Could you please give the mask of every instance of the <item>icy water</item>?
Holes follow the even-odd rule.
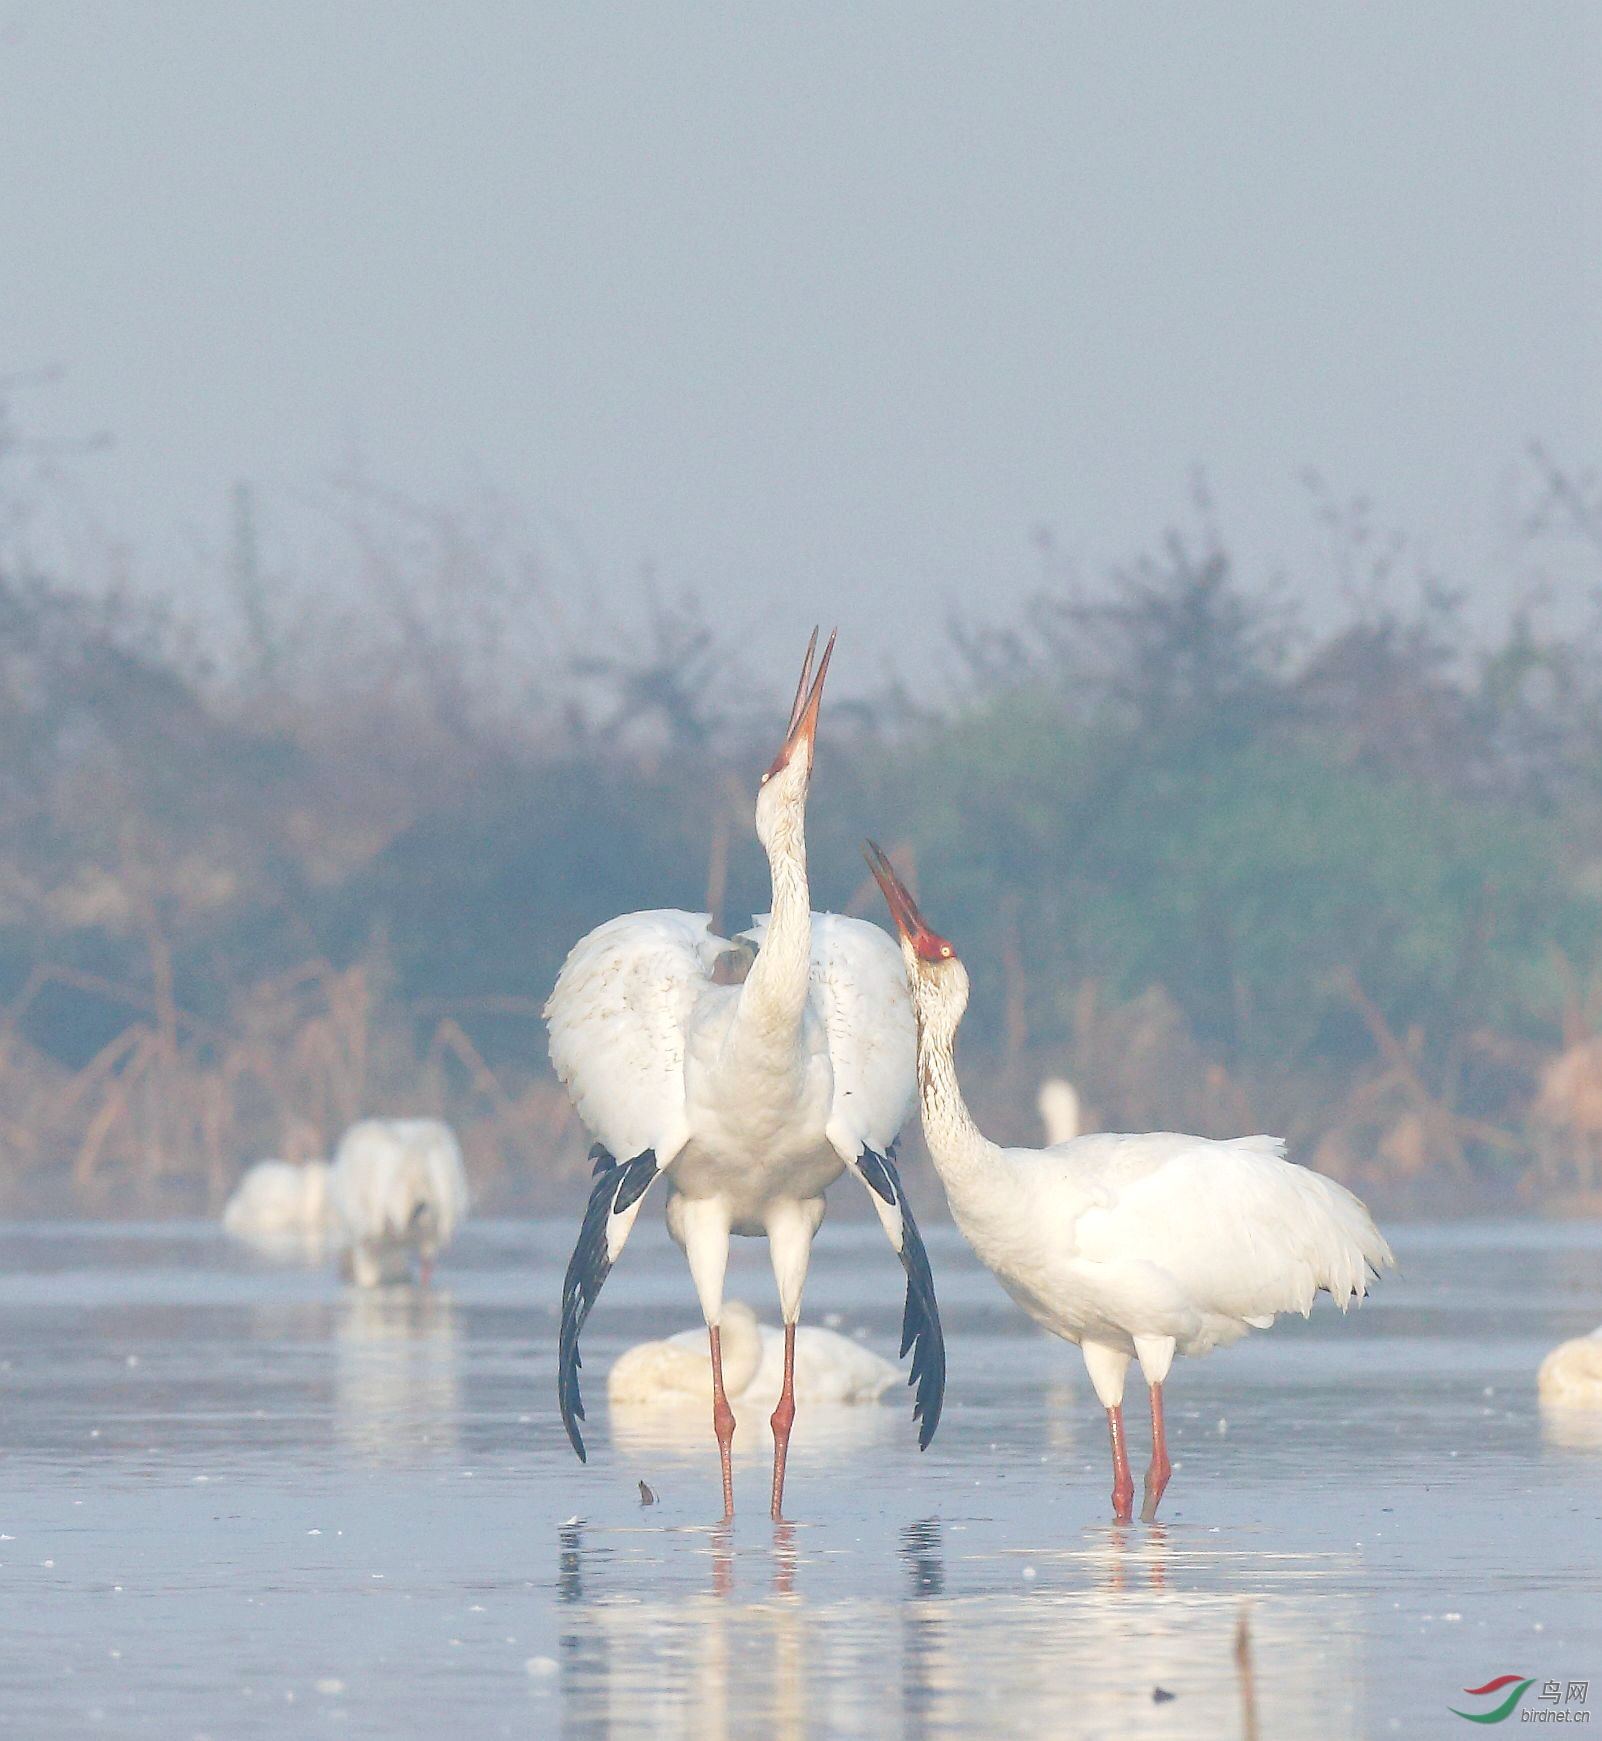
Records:
[[[548,1222],[476,1224],[448,1255],[435,1292],[358,1296],[322,1270],[278,1267],[231,1246],[211,1227],[24,1226],[0,1230],[0,1589],[4,1595],[0,1730],[21,1736],[817,1736],[1240,1737],[1247,1721],[1231,1642],[1243,1607],[1250,1615],[1257,1729],[1263,1739],[1471,1733],[1447,1707],[1485,1708],[1462,1693],[1503,1673],[1589,1683],[1588,1704],[1602,1706],[1602,1416],[1542,1417],[1532,1381],[1545,1348],[1602,1320],[1602,1228],[1529,1224],[1392,1229],[1405,1272],[1347,1320],[1326,1306],[1225,1353],[1176,1367],[1169,1408],[1177,1469],[1159,1527],[1112,1525],[1103,1421],[1075,1354],[1032,1330],[946,1228],[932,1236],[952,1371],[936,1444],[919,1455],[904,1391],[878,1407],[797,1421],[785,1531],[765,1518],[769,1438],[759,1413],[739,1425],[736,1527],[720,1530],[714,1445],[702,1421],[609,1419],[604,1370],[627,1342],[696,1321],[687,1274],[658,1222],[643,1222],[594,1313],[586,1339],[591,1462],[578,1465],[553,1406],[554,1303],[573,1228]],[[892,1354],[902,1278],[875,1225],[829,1225],[819,1238],[807,1306]],[[773,1315],[761,1250],[742,1242],[730,1289]],[[1146,1423],[1136,1414],[1131,1449],[1143,1464]]]

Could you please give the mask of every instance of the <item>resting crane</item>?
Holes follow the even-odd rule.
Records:
[[[326,1160],[312,1160],[299,1164],[270,1158],[251,1165],[229,1198],[223,1213],[223,1228],[233,1237],[263,1246],[299,1244],[314,1247],[324,1241],[336,1225],[329,1194],[330,1165]]]
[[[1602,1326],[1587,1335],[1569,1340],[1550,1351],[1544,1359],[1538,1372],[1538,1394],[1543,1403],[1598,1409],[1602,1409]]]
[[[849,1405],[874,1403],[899,1379],[899,1369],[853,1339],[826,1328],[802,1325],[795,1333],[793,1379],[798,1405]],[[701,1331],[686,1331],[632,1346],[617,1358],[607,1376],[608,1396],[613,1405],[658,1405],[710,1399],[711,1377],[707,1348]],[[739,1300],[725,1299],[720,1334],[725,1389],[734,1401],[776,1400],[783,1384],[784,1337]]]

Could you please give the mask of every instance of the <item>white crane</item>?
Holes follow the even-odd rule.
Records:
[[[1550,1351],[1544,1359],[1538,1372],[1538,1394],[1543,1403],[1590,1409],[1602,1409],[1602,1326],[1587,1335],[1569,1340]]]
[[[1037,1097],[1037,1106],[1048,1147],[1072,1140],[1081,1134],[1083,1117],[1080,1097],[1072,1084],[1062,1077],[1049,1077],[1041,1083]]]
[[[1142,1516],[1151,1521],[1171,1473],[1164,1432],[1162,1388],[1175,1353],[1198,1356],[1270,1324],[1280,1311],[1309,1312],[1317,1291],[1328,1291],[1342,1308],[1395,1259],[1361,1201],[1333,1180],[1284,1160],[1282,1141],[1261,1135],[1221,1142],[1175,1133],[1089,1135],[1047,1150],[1002,1149],[981,1135],[964,1104],[955,1069],[955,1036],[969,997],[969,978],[952,944],[929,929],[886,856],[870,842],[868,858],[899,930],[918,1029],[918,1079],[925,1136],[960,1231],[1018,1305],[1041,1326],[1080,1347],[1094,1388],[1107,1413],[1113,1458],[1115,1517],[1129,1519],[1134,1495],[1121,1418],[1125,1377],[1131,1358],[1137,1358],[1150,1391],[1154,1443]]]
[[[911,1351],[922,1447],[938,1423],[946,1364],[931,1273],[894,1165],[894,1141],[914,1105],[914,1028],[898,951],[885,932],[867,922],[810,911],[803,821],[821,699],[833,635],[813,678],[814,632],[780,752],[761,780],[755,824],[772,875],[772,911],[740,939],[758,950],[741,982],[727,967],[741,952],[711,930],[708,915],[663,909],[626,915],[599,926],[570,951],[546,1008],[552,1061],[596,1143],[596,1180],[563,1288],[558,1377],[560,1409],[575,1451],[583,1459],[578,1334],[655,1178],[668,1175],[667,1225],[686,1255],[708,1331],[725,1512],[732,1517],[732,1415],[721,1374],[720,1323],[730,1235],[766,1235],[783,1317],[787,1371],[774,1413],[773,1517],[780,1518],[786,1454],[794,1411],[794,1340],[813,1237],[824,1215],[824,1190],[847,1169],[864,1183],[907,1276],[901,1354]]]
[[[257,1162],[247,1170],[225,1205],[222,1222],[225,1231],[235,1238],[268,1247],[296,1244],[316,1247],[336,1228],[329,1196],[330,1163],[317,1159],[300,1164],[272,1159]]]
[[[827,1328],[800,1326],[794,1337],[793,1380],[797,1406],[866,1404],[877,1401],[900,1377],[896,1367],[860,1343]],[[712,1378],[705,1333],[697,1329],[634,1345],[618,1357],[607,1375],[608,1396],[614,1406],[710,1401]],[[783,1387],[785,1339],[781,1332],[759,1321],[755,1312],[740,1300],[725,1299],[720,1323],[722,1364],[726,1392],[731,1402],[746,1401],[762,1407],[776,1406]]]
[[[449,1243],[468,1209],[468,1189],[460,1148],[449,1126],[435,1119],[362,1119],[343,1135],[336,1151],[330,1182],[332,1202],[349,1244],[352,1278],[363,1288],[409,1279],[413,1253],[418,1257],[421,1281],[427,1286],[439,1250]]]

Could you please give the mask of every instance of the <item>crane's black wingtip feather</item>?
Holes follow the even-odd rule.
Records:
[[[919,1450],[928,1448],[940,1421],[946,1373],[946,1357],[932,1272],[925,1247],[896,1171],[893,1147],[887,1156],[866,1149],[859,1165],[865,1179],[877,1194],[900,1209],[902,1230],[900,1256],[907,1278],[900,1356],[913,1355],[907,1383],[917,1388],[912,1418],[920,1423]]]
[[[918,1438],[918,1447],[921,1452],[926,1451],[933,1440],[940,1416],[940,1410],[937,1404],[933,1412],[922,1422]]]
[[[578,1376],[581,1363],[577,1343],[577,1319],[565,1300],[562,1330],[559,1347],[558,1394],[563,1423],[572,1447],[581,1462],[587,1462],[587,1455],[579,1425],[585,1417]]]
[[[612,1266],[606,1234],[611,1217],[633,1205],[653,1181],[658,1171],[654,1152],[649,1150],[621,1164],[599,1143],[592,1148],[594,1181],[581,1228],[564,1277],[558,1359],[558,1396],[563,1422],[574,1450],[582,1463],[588,1458],[578,1424],[586,1418],[578,1379],[582,1362],[579,1350],[579,1333]]]

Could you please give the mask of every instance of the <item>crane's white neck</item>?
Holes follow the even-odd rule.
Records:
[[[760,818],[759,832],[769,860],[772,885],[770,919],[758,954],[743,985],[733,1036],[742,1050],[750,1047],[795,1052],[809,992],[811,915],[804,828],[805,782],[795,792],[778,795],[778,803]]]
[[[982,1135],[968,1110],[960,1088],[955,1061],[955,1037],[968,996],[967,975],[961,963],[953,960],[934,970],[915,967],[911,986],[918,1027],[918,1084],[922,1119],[927,1146],[949,1194],[954,1194],[986,1173],[1000,1152],[997,1147]]]

